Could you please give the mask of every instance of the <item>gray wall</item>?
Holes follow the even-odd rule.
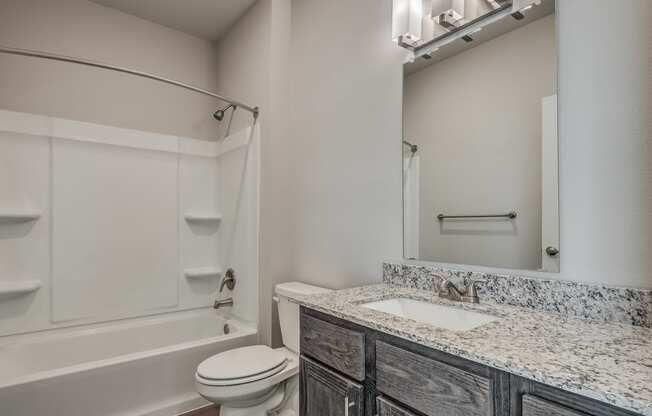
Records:
[[[420,208],[419,259],[438,260],[461,264],[477,264],[500,267],[537,270],[541,267],[541,194],[542,98],[555,93],[556,59],[555,16],[548,16],[452,57],[436,63],[406,77],[404,89],[404,136],[419,146]],[[497,213],[516,211],[519,217],[514,221],[437,222],[436,214]]]
[[[287,236],[290,229],[287,190],[289,170],[286,134],[289,112],[286,103],[287,72],[290,38],[290,0],[259,0],[232,28],[216,47],[218,61],[217,88],[222,92],[260,106],[261,144],[260,251],[260,282],[259,286],[260,316],[260,340],[265,343],[272,343],[271,312],[276,316],[276,308],[272,306],[272,291],[275,283],[291,280],[288,267],[291,257],[287,242]],[[251,124],[250,114],[243,112],[236,112],[232,131]]]
[[[0,108],[168,134],[206,139],[216,139],[218,132],[217,124],[210,114],[222,104],[217,100],[153,81],[77,65],[16,56],[0,55]],[[1,0],[0,5],[0,39],[2,44],[16,48],[28,48],[97,60],[150,72],[212,90],[216,88],[216,61],[212,43],[85,0]]]
[[[288,160],[293,174],[288,178],[291,224],[287,239],[291,262],[288,277],[333,288],[341,288],[379,281],[382,261],[401,259],[402,250],[400,138],[401,134],[402,54],[391,41],[391,1],[366,0],[348,1],[295,0],[292,4],[291,93],[289,105],[290,126]]]
[[[559,5],[559,92],[560,166],[561,278],[630,286],[652,287],[650,271],[650,249],[652,202],[652,189],[650,140],[652,68],[652,2],[645,0],[615,2],[608,0],[560,0]]]

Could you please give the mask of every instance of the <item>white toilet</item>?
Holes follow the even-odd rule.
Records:
[[[299,305],[288,300],[297,296],[327,292],[327,289],[296,282],[290,282],[277,285],[275,290],[284,347],[273,349],[264,345],[258,345],[234,349],[213,356],[205,360],[198,366],[195,377],[197,390],[201,396],[214,403],[221,405],[221,416],[267,416],[269,410],[275,410],[270,414],[281,416],[298,416],[299,328]]]

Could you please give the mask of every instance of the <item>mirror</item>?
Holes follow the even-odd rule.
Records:
[[[494,12],[511,6],[511,2],[487,0],[433,0],[424,2],[438,13],[423,12],[438,47],[414,55],[414,61],[404,65],[403,138],[404,257],[408,259],[515,269],[559,272],[557,93],[557,49],[554,0],[536,2],[518,12],[495,18]],[[488,18],[493,20],[464,33],[457,32]],[[442,17],[442,13],[454,13],[439,4],[457,4],[454,14]],[[473,15],[465,19],[464,12],[473,11]]]

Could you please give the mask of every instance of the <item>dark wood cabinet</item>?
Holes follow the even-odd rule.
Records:
[[[321,365],[307,358],[301,357],[301,366],[300,415],[305,416],[363,416],[363,409],[364,391],[362,386],[341,376]]]
[[[522,415],[525,416],[587,416],[586,413],[578,412],[564,406],[530,395],[524,395],[522,399]]]
[[[301,416],[638,416],[633,413],[593,400],[520,377],[446,353],[386,334],[306,308],[301,308]]]
[[[382,397],[377,397],[377,416],[416,416],[415,414],[393,403]]]
[[[510,388],[511,392],[510,403],[511,409],[510,416],[636,416],[636,414],[610,405],[526,379],[512,375],[510,379]]]
[[[365,380],[365,342],[363,333],[336,325],[308,316],[302,316],[300,330],[300,347],[302,354],[309,356],[358,381]]]
[[[385,394],[429,416],[487,416],[494,415],[494,402],[498,400],[490,374],[481,374],[456,367],[441,361],[377,340],[376,347],[376,385],[378,392]]]

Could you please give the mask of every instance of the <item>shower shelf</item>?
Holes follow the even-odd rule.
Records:
[[[200,268],[184,269],[184,273],[188,279],[203,279],[211,277],[215,277],[222,274],[222,269],[217,267],[204,267]]]
[[[184,216],[186,221],[190,223],[216,223],[221,221],[222,217],[221,213],[199,213],[187,212]]]
[[[26,280],[23,281],[0,282],[0,300],[15,297],[26,295],[30,293],[34,292],[40,289],[43,283],[39,280]]]
[[[32,211],[16,212],[4,211],[0,211],[0,225],[11,224],[15,224],[29,222],[38,220],[41,216],[41,212]]]

